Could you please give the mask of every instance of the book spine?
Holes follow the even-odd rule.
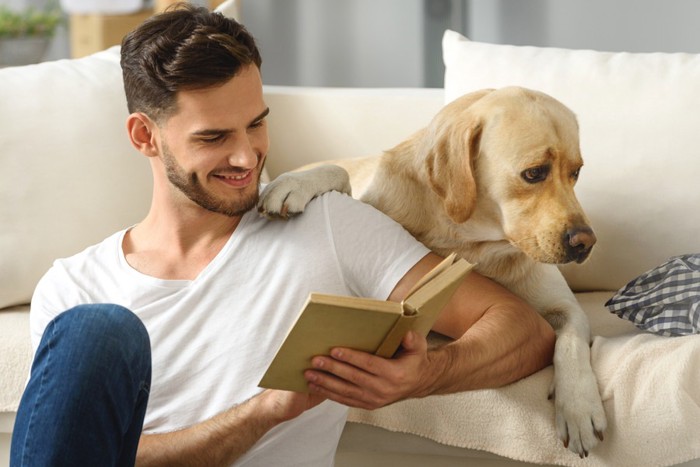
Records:
[[[417,316],[402,314],[388,333],[384,340],[375,353],[375,355],[385,358],[391,358],[398,349],[406,333],[412,328]]]

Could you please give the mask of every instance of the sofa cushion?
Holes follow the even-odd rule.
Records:
[[[36,282],[56,258],[70,255],[139,220],[146,212],[150,201],[151,177],[146,158],[131,147],[125,129],[127,110],[123,91],[118,47],[82,59],[57,61],[0,70],[0,121],[4,122],[0,136],[0,263],[0,308],[28,302]]]
[[[616,290],[638,275],[670,257],[700,251],[700,216],[696,215],[700,202],[700,185],[697,180],[700,169],[700,112],[697,105],[700,100],[700,55],[651,53],[645,54],[617,53],[501,45],[472,42],[454,31],[447,31],[443,37],[446,102],[477,89],[519,85],[548,93],[568,106],[578,115],[582,153],[585,163],[576,191],[598,237],[598,242],[589,261],[582,265],[567,265],[560,268],[574,290]]]
[[[32,351],[30,341],[29,314],[27,305],[3,310],[0,314],[0,376],[0,413],[16,411],[29,374],[32,358]],[[0,426],[0,433],[4,432],[2,426]]]

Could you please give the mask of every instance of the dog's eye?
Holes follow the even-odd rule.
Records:
[[[539,166],[524,170],[521,174],[521,177],[527,182],[532,184],[544,181],[547,177],[550,170],[549,166]]]

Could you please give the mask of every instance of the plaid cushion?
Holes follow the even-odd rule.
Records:
[[[700,334],[700,254],[690,254],[671,258],[664,264],[647,272],[630,282],[616,293],[606,304],[610,311],[622,318],[630,320],[639,328],[662,335],[675,336],[693,334]]]

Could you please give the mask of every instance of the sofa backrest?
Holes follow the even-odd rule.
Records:
[[[269,118],[270,132],[270,149],[266,166],[271,177],[312,162],[377,155],[393,147],[419,129],[425,127],[443,105],[444,94],[442,89],[405,88],[329,88],[265,86],[265,99],[271,110]]]
[[[585,165],[576,192],[590,218],[599,240],[588,263],[560,268],[574,290],[614,290],[670,256],[700,251],[700,183],[700,110],[700,56],[677,54],[612,54],[474,43],[453,35],[445,50],[447,81],[444,93],[447,100],[475,89],[516,84],[548,92],[573,109],[579,120]],[[56,258],[70,255],[139,220],[146,214],[150,200],[151,178],[146,159],[131,147],[125,134],[126,105],[123,94],[117,47],[88,57],[0,70],[0,308],[28,302],[35,284]],[[271,145],[267,167],[271,176],[315,161],[378,154],[427,124],[443,104],[443,89],[339,89],[265,86],[265,98],[272,111],[269,118]]]

